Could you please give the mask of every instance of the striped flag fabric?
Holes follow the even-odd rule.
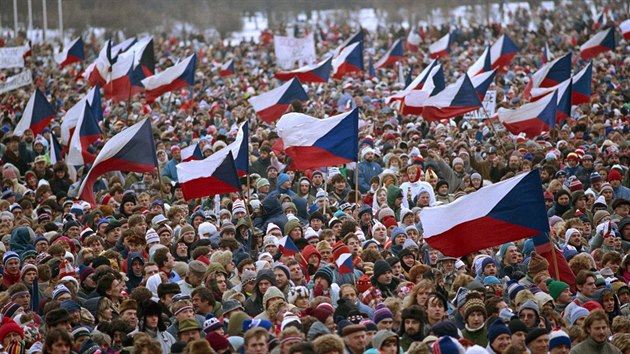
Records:
[[[78,62],[85,60],[84,49],[84,43],[82,37],[78,37],[67,45],[61,52],[54,55],[55,60],[62,68],[70,64]]]
[[[101,105],[100,92],[100,86],[97,84],[88,91],[86,95],[81,98],[75,105],[68,109],[62,119],[61,128],[61,144],[66,147],[69,143],[78,121],[83,117],[85,106],[89,105],[92,110],[92,113],[97,121],[102,121],[103,113]]]
[[[344,253],[339,256],[335,262],[337,266],[338,273],[341,274],[351,273],[352,275],[354,272],[353,259],[351,253]]]
[[[555,92],[533,102],[525,104],[516,109],[510,109],[500,108],[497,112],[499,120],[512,134],[517,134],[524,133],[529,137],[534,137],[539,135],[543,132],[552,130],[555,126],[556,120],[556,116],[557,100],[558,94]]]
[[[146,91],[145,96],[148,103],[154,102],[156,98],[164,94],[164,93],[182,89],[183,88],[194,85],[194,81],[196,66],[196,54],[193,54],[174,66],[172,66],[161,72],[146,78],[141,81]]]
[[[68,152],[66,159],[70,165],[82,165],[94,162],[95,157],[88,149],[94,142],[101,138],[102,134],[95,117],[89,104],[85,104],[84,107],[83,117],[78,121],[75,131],[70,141]]]
[[[296,100],[304,102],[308,100],[308,96],[304,90],[298,78],[294,76],[291,80],[276,88],[256,96],[252,97],[247,101],[251,104],[258,115],[264,122],[271,124],[281,117],[287,110],[292,102]]]
[[[241,187],[234,159],[232,153],[229,149],[222,149],[217,152],[202,160],[196,160],[180,163],[176,166],[178,180],[186,200],[211,196],[239,191]]]
[[[299,79],[302,83],[328,82],[331,73],[333,56],[330,56],[317,64],[307,65],[291,71],[280,71],[275,74],[275,77],[279,80],[288,81],[295,77]]]
[[[387,67],[392,65],[404,59],[402,40],[398,38],[392,45],[390,49],[386,52],[384,56],[375,63],[375,68],[378,69]]]
[[[295,244],[291,238],[288,235],[283,237],[279,240],[279,246],[278,246],[281,251],[283,255],[290,256],[299,253],[299,249]]]
[[[20,120],[17,124],[14,130],[14,134],[21,137],[28,128],[33,132],[34,136],[41,134],[46,127],[56,115],[56,111],[40,90],[37,87],[28,101]]]
[[[446,56],[450,54],[450,46],[452,42],[452,35],[450,32],[445,35],[429,46],[430,58],[434,59]]]
[[[472,83],[467,74],[463,74],[455,83],[448,86],[443,90],[436,94],[427,98],[423,105],[422,116],[424,120],[431,121],[453,118],[478,109],[483,106]]]
[[[332,62],[333,74],[332,78],[341,79],[346,74],[354,72],[359,72],[364,70],[363,59],[363,53],[361,43],[359,42],[350,45],[343,49],[339,55],[334,58]]]
[[[602,53],[609,51],[614,51],[616,46],[615,39],[615,34],[614,29],[615,28],[611,27],[596,34],[580,46],[580,55],[581,59],[585,61],[590,59]]]
[[[572,77],[572,104],[576,105],[590,102],[591,96],[592,74],[592,62],[589,62],[585,67]]]

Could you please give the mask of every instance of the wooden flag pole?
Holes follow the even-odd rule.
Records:
[[[355,168],[355,210],[358,206],[359,202],[359,193],[360,195],[359,186],[359,168],[358,163],[359,165],[359,160],[360,152],[358,152],[357,155],[357,160]]]
[[[552,255],[552,259],[555,272],[557,280],[560,280],[560,276],[557,258],[556,253],[556,248],[554,243],[551,237],[549,232],[547,232],[547,237],[549,241],[551,249]]]

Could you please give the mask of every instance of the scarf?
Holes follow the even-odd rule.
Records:
[[[19,272],[16,274],[11,274],[7,272],[5,272],[3,276],[3,284],[8,287],[17,283],[21,282],[21,275]]]

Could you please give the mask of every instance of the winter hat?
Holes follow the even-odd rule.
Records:
[[[583,317],[585,317],[589,315],[589,311],[583,307],[579,306],[575,306],[571,311],[570,318],[570,324],[573,325],[575,324],[577,320]]]
[[[561,293],[565,290],[569,288],[568,284],[561,281],[555,280],[551,278],[549,278],[546,282],[549,292],[549,294],[553,299],[555,301]]]
[[[487,314],[484,302],[481,298],[481,296],[474,292],[469,294],[466,301],[463,306],[464,316],[464,320],[466,320],[470,314],[476,311],[481,312],[486,319]]]
[[[431,331],[438,337],[449,336],[458,339],[460,338],[459,332],[456,326],[452,321],[448,320],[442,320],[431,327]]]
[[[325,278],[328,282],[329,286],[333,284],[333,279],[334,275],[332,270],[330,267],[324,266],[317,270],[313,277],[313,279],[314,279],[320,276]]]
[[[449,336],[443,336],[433,343],[432,350],[432,354],[465,354],[466,352],[465,348],[455,339]]]
[[[484,271],[486,266],[490,264],[494,264],[496,267],[496,262],[493,258],[489,257],[485,257],[481,262],[481,266],[479,270],[478,275],[484,274],[483,273]]]
[[[232,212],[233,216],[234,214],[239,212],[246,213],[245,205],[243,201],[239,199],[238,199],[234,201],[232,207]]]
[[[292,312],[288,311],[285,311],[283,319],[281,325],[281,331],[285,331],[283,330],[290,324],[296,322],[300,324],[301,324],[301,321],[299,317]]]
[[[512,282],[508,282],[508,284],[507,291],[510,298],[510,300],[514,301],[516,297],[516,295],[521,291],[526,289],[520,284],[516,281],[510,281]]]
[[[591,184],[602,181],[602,176],[596,171],[594,172],[592,172],[590,176],[590,180]]]
[[[24,332],[21,326],[17,324],[14,320],[8,317],[3,317],[0,327],[0,342],[4,341],[5,337],[10,333],[14,332],[19,334],[23,339],[24,337]]]
[[[562,346],[566,346],[570,349],[572,345],[571,339],[570,338],[567,333],[560,329],[556,330],[555,330],[550,333],[549,342],[549,351],[553,350],[555,348]]]
[[[527,335],[525,340],[525,344],[528,345],[533,341],[542,336],[546,334],[547,334],[547,330],[543,328],[537,328],[539,327],[532,329]]]
[[[464,162],[462,158],[458,157],[457,157],[455,158],[454,158],[452,162],[452,166],[455,166],[456,164],[460,164],[464,165]]]
[[[611,216],[609,212],[606,210],[599,210],[597,211],[596,211],[593,217],[594,225],[596,226],[600,224],[605,217],[609,217]]]
[[[20,257],[19,256],[16,252],[12,251],[9,251],[5,253],[3,257],[3,263],[6,268],[7,263],[9,260],[14,258],[20,261]]]
[[[278,175],[277,180],[277,186],[280,186],[286,182],[290,180],[290,176],[289,175],[285,173],[282,173]]]
[[[536,275],[544,271],[548,272],[549,266],[549,262],[543,257],[535,253],[532,253],[529,262],[527,269],[528,274],[533,278]]]
[[[514,319],[509,322],[508,327],[512,334],[513,333],[522,332],[527,333],[528,331],[526,324],[519,319]]]
[[[497,320],[491,324],[488,329],[488,339],[490,346],[496,339],[496,338],[503,334],[506,334],[510,336],[512,335],[512,333],[508,327],[500,320]]]
[[[519,313],[526,309],[530,309],[532,310],[539,316],[540,314],[538,305],[533,301],[531,300],[527,300],[519,307],[518,311]]]
[[[53,294],[53,300],[57,300],[59,296],[60,296],[65,293],[71,294],[70,290],[64,285],[62,284],[58,284],[53,290],[52,296]]]
[[[206,319],[203,324],[203,329],[204,333],[208,333],[214,331],[223,327],[223,323],[220,320],[213,316],[210,316],[212,317]]]
[[[224,316],[230,312],[236,310],[241,309],[242,311],[243,307],[243,306],[238,300],[234,299],[230,299],[223,302],[223,314]]]
[[[620,172],[617,169],[613,168],[608,174],[608,182],[610,182],[614,180],[618,180],[620,181],[622,180],[622,176]]]
[[[374,275],[374,279],[378,279],[379,276],[384,274],[388,272],[388,271],[392,272],[392,269],[389,263],[384,260],[380,259],[374,263],[374,269],[373,267]]]
[[[289,303],[294,305],[296,300],[301,297],[309,297],[309,293],[308,289],[304,286],[297,286],[290,289],[288,294],[287,299]]]
[[[147,246],[148,245],[155,243],[159,243],[160,241],[159,236],[155,230],[151,228],[149,229],[148,229],[145,236]]]
[[[228,339],[227,339],[222,335],[216,332],[211,332],[206,335],[206,339],[210,344],[213,350],[217,352],[222,350],[229,349],[231,345]]]
[[[230,264],[233,260],[233,255],[231,251],[215,251],[211,256],[210,261],[212,262],[216,262],[220,264],[224,267]]]
[[[326,319],[334,313],[334,310],[332,306],[322,306],[322,304],[320,304],[313,310],[309,313],[319,321],[323,323],[325,323]]]
[[[22,306],[14,302],[9,302],[1,309],[2,316],[10,318],[12,318],[21,307]]]
[[[484,286],[495,285],[500,285],[501,283],[501,282],[497,277],[493,276],[486,276],[485,278],[484,276],[483,284]]]
[[[602,309],[602,305],[598,302],[593,300],[585,302],[582,306],[584,308],[589,311],[589,313],[599,309]]]
[[[578,230],[574,228],[569,228],[565,233],[565,243],[569,243],[568,242],[571,236],[575,233],[579,233],[579,230]]]
[[[70,315],[67,310],[60,308],[55,309],[51,310],[46,314],[45,318],[45,322],[48,327],[53,327],[58,324],[64,322],[70,322],[71,318]]]
[[[379,303],[376,307],[374,311],[373,321],[377,324],[381,321],[388,318],[393,318],[393,315],[389,308],[382,303]]]

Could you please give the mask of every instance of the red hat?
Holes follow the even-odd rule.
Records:
[[[352,253],[349,247],[346,245],[341,241],[340,242],[339,240],[333,249],[333,260],[337,260],[339,256],[345,253]],[[338,243],[341,242],[341,244]]]
[[[612,168],[608,175],[608,182],[610,182],[614,180],[618,180],[620,181],[622,180],[622,176],[620,172],[616,169]]]
[[[603,308],[599,302],[595,301],[589,301],[585,303],[582,306],[590,312],[592,312],[595,310],[599,309],[603,309]]]
[[[575,178],[574,180],[570,182],[569,187],[570,191],[573,192],[580,190],[583,190],[583,185],[579,179]]]
[[[580,159],[577,153],[571,152],[573,153],[569,153],[566,158],[567,161],[572,160],[579,161]]]
[[[24,337],[24,332],[21,326],[18,325],[15,321],[8,317],[3,317],[0,327],[0,342],[2,342],[6,336],[10,333],[14,332],[19,334],[23,339]]]
[[[383,219],[382,223],[384,224],[386,228],[388,228],[392,226],[398,226],[398,224],[395,219],[391,216],[385,216]]]
[[[230,342],[222,335],[215,331],[213,331],[207,334],[205,339],[209,342],[212,348],[216,351],[224,350],[230,348]]]
[[[356,284],[357,288],[361,294],[362,293],[363,293],[370,289],[372,285],[370,280],[366,273],[364,275],[357,279]]]

